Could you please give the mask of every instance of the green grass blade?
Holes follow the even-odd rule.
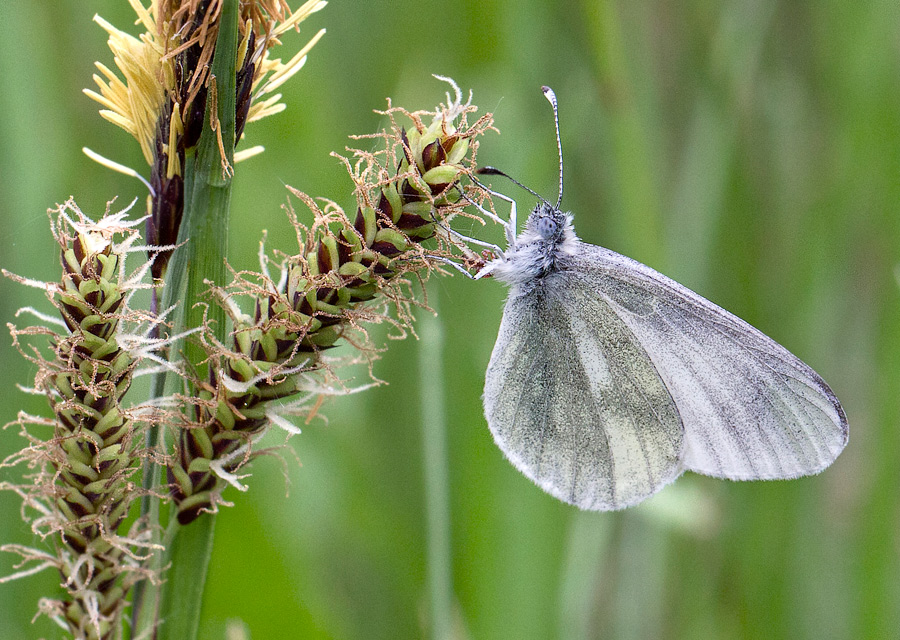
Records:
[[[448,462],[447,458],[446,409],[444,398],[446,383],[443,366],[443,349],[444,335],[440,319],[426,313],[421,319],[419,348],[420,394],[423,428],[423,450],[427,527],[427,542],[430,637],[436,640],[447,640],[453,637],[453,601]],[[430,300],[433,308],[437,313],[437,295]]]

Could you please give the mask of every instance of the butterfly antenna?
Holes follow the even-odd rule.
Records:
[[[561,141],[559,125],[557,99],[552,89],[547,86],[542,86],[542,91],[553,108],[554,120],[559,159],[559,185],[558,198],[555,209],[559,210],[562,201],[563,193],[563,163]],[[548,206],[552,206],[545,198],[528,187],[513,178],[504,172],[491,166],[486,166],[476,170],[475,173],[481,175],[499,175],[504,177],[536,197]],[[479,186],[485,187],[476,181]]]
[[[551,104],[553,111],[559,159],[559,194],[556,209],[560,209],[563,195],[563,161],[561,141],[559,124],[557,99],[552,89],[547,86],[542,86],[542,91],[545,97]]]
[[[479,175],[499,175],[509,180],[521,188],[525,190],[549,206],[553,206],[545,198],[533,190],[516,180],[506,173],[501,170],[491,166],[485,166],[480,168],[476,169],[475,173]],[[476,184],[489,191],[486,186],[475,180]]]

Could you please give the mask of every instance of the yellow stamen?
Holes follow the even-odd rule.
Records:
[[[183,135],[184,129],[183,122],[181,119],[179,105],[176,103],[171,115],[169,125],[169,136],[167,146],[167,165],[166,170],[167,178],[171,179],[176,175],[181,175],[181,169],[179,157],[177,150],[177,145],[179,137]]]
[[[235,164],[243,161],[260,154],[264,151],[264,147],[260,145],[257,145],[234,153],[234,160]]]
[[[281,63],[280,59],[273,60],[265,59],[260,66],[260,81],[265,73],[271,72],[271,76],[256,90],[256,96],[259,97],[276,89],[293,76],[305,63],[307,54],[325,33],[326,29],[321,29],[312,39],[285,64]]]
[[[327,2],[320,0],[309,0],[290,16],[280,25],[273,30],[273,36],[277,37],[288,31],[307,18],[309,15],[322,9],[327,5]]]

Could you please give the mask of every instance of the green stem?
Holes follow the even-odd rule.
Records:
[[[133,638],[141,637],[138,632],[142,630],[150,630],[155,628],[159,602],[159,588],[146,579],[135,584],[132,601],[132,620]],[[152,492],[160,493],[162,482],[162,468],[148,457],[144,459],[142,473],[142,486],[145,493],[141,500],[141,516],[154,525],[161,522],[159,500],[153,497]],[[148,450],[166,450],[163,434],[158,425],[154,424],[147,429],[146,444]],[[154,375],[151,393],[152,400],[165,396],[166,371],[162,370]],[[175,285],[164,289],[165,309],[169,308],[178,298],[176,292],[178,288],[176,281]],[[149,569],[159,575],[162,570],[162,552],[155,552],[149,562]],[[162,542],[158,527],[151,529],[152,543],[161,546]],[[181,278],[170,278],[170,283]]]
[[[162,591],[160,622],[155,638],[159,640],[192,640],[197,637],[204,591],[213,544],[215,517],[211,514],[204,514],[186,527],[179,525],[176,519],[172,519],[166,534],[165,544],[168,560],[171,564],[166,574],[166,583]]]
[[[572,513],[569,524],[569,531],[566,546],[566,556],[562,572],[559,596],[559,638],[563,640],[587,640],[596,636],[597,603],[603,582],[604,558],[609,550],[613,524],[605,515],[587,512]]]
[[[446,437],[445,379],[443,365],[443,332],[440,320],[426,313],[420,324],[419,360],[420,376],[420,397],[423,421],[423,452],[426,498],[428,561],[428,576],[431,638],[435,640],[448,640],[453,637],[453,606],[450,514]],[[431,303],[437,313],[436,295]]]
[[[206,320],[219,341],[225,341],[226,328],[224,311],[217,305],[198,305],[209,288],[208,282],[223,283],[226,278],[225,258],[231,193],[235,127],[235,85],[239,6],[238,0],[224,0],[208,88],[206,116],[199,143],[194,153],[187,153],[185,171],[185,209],[178,237],[181,248],[174,253],[168,269],[164,309],[179,302],[178,316],[175,320],[176,332],[198,327]],[[194,640],[197,635],[205,583],[212,547],[215,518],[209,514],[199,518],[189,527],[180,527],[173,519],[165,539],[165,559],[155,555],[155,568],[159,571],[169,566],[161,588],[145,583],[135,597],[135,623],[133,637],[147,637],[148,631],[156,627],[153,637],[162,640]],[[178,345],[170,345],[170,359],[183,357],[188,368],[203,380],[205,376],[204,353],[200,346],[189,340],[183,342],[183,354]],[[144,481],[159,489],[161,469],[155,466],[147,471]],[[158,521],[159,508],[152,499],[141,511]],[[152,445],[164,446],[164,434],[155,428],[149,437]],[[165,392],[165,375],[154,380],[154,394],[158,397]],[[218,132],[212,129],[211,123],[218,127]]]

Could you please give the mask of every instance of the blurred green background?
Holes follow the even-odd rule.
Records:
[[[268,228],[274,246],[291,249],[292,235],[279,207],[287,200],[283,183],[352,206],[351,183],[329,151],[344,149],[347,134],[376,131],[387,95],[408,108],[431,108],[443,99],[444,86],[428,74],[452,75],[495,119],[502,134],[485,137],[478,159],[504,169],[549,198],[556,194],[556,154],[550,110],[538,87],[548,83],[559,95],[566,164],[566,202],[582,238],[647,262],[751,322],[816,368],[841,398],[851,425],[850,446],[823,475],[790,482],[732,483],[688,475],[641,506],[619,513],[583,514],[545,495],[504,461],[483,420],[480,394],[506,291],[498,283],[443,276],[429,282],[429,301],[441,311],[438,322],[421,313],[425,335],[443,335],[443,357],[435,340],[388,341],[384,329],[373,334],[387,349],[374,371],[390,385],[325,403],[326,422],[315,420],[290,442],[302,465],[287,456],[288,496],[282,466],[274,459],[257,460],[249,494],[227,493],[236,505],[220,514],[202,625],[203,639],[224,639],[227,625],[241,619],[254,638],[428,638],[428,545],[421,389],[439,389],[445,405],[454,638],[892,638],[900,635],[900,309],[895,269],[900,260],[900,9],[896,0],[562,1],[334,1],[285,41],[285,58],[323,25],[328,31],[299,75],[284,87],[288,111],[248,128],[247,143],[266,145],[267,153],[239,166],[234,195],[230,261],[239,268],[253,267],[260,228]],[[141,184],[98,167],[81,154],[82,145],[148,173],[133,139],[96,116],[97,105],[82,95],[96,59],[113,66],[104,32],[90,20],[95,11],[123,29],[134,22],[127,2],[7,2],[0,48],[0,263],[30,278],[56,279],[59,266],[44,210],[72,194],[86,212],[98,214],[113,195],[123,204],[145,193]],[[0,587],[0,637],[58,637],[47,619],[29,623],[40,596],[53,594],[59,579],[49,572]],[[18,410],[46,411],[44,402],[15,390],[34,374],[4,339],[0,343],[5,388],[0,395],[0,422],[13,420]],[[0,494],[0,541],[35,544],[14,494]],[[12,321],[17,307],[45,303],[36,291],[0,281],[0,320]],[[0,454],[7,455],[22,444],[13,427],[0,434]],[[527,212],[532,198],[503,184]],[[12,555],[0,559],[0,575],[12,572]]]

